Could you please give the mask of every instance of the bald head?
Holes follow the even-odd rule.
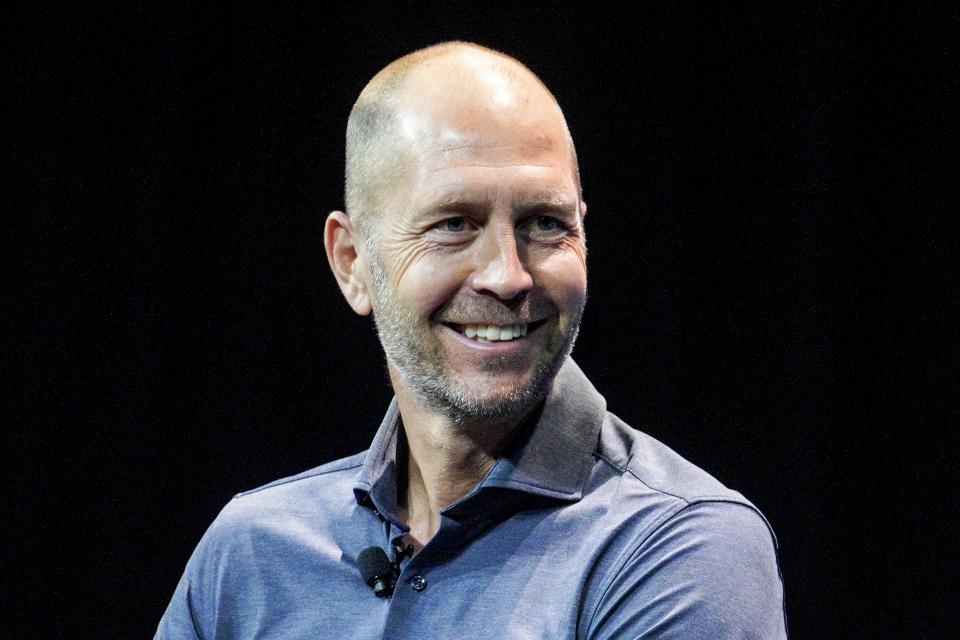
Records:
[[[471,43],[449,42],[416,51],[393,62],[378,73],[362,91],[350,114],[347,128],[345,198],[347,213],[364,234],[370,237],[374,231],[374,222],[389,204],[389,196],[408,172],[410,162],[424,146],[441,142],[450,147],[451,140],[471,144],[495,139],[497,127],[530,128],[530,139],[547,144],[559,138],[569,147],[573,176],[579,192],[580,182],[574,146],[562,113],[553,95],[533,73],[518,61],[504,54]]]

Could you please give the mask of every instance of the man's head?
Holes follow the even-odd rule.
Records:
[[[565,120],[553,96],[529,70],[507,56],[467,43],[446,43],[405,56],[378,73],[360,95],[348,122],[346,187],[347,215],[336,211],[328,217],[325,238],[329,260],[345,296],[358,314],[373,313],[395,385],[399,382],[425,403],[455,418],[513,415],[529,409],[543,396],[575,339],[586,296],[584,216],[576,158]],[[472,334],[479,326],[488,337],[480,340]]]

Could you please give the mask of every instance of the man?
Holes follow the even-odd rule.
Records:
[[[585,204],[582,199],[575,150],[560,108],[545,86],[518,61],[476,45],[448,42],[405,56],[374,76],[354,106],[347,127],[346,212],[331,212],[324,231],[327,255],[338,284],[355,313],[374,316],[395,396],[369,451],[236,496],[212,524],[191,559],[158,630],[157,638],[785,638],[782,589],[771,530],[753,505],[654,440],[633,430],[607,411],[605,401],[569,357],[586,300]],[[368,547],[383,549],[393,557],[372,581],[377,592],[361,578],[357,557]]]

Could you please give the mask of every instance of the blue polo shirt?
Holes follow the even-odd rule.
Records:
[[[360,578],[356,557],[366,547],[379,546],[388,551],[409,530],[396,514],[398,445],[402,422],[394,399],[368,451],[235,496],[212,523],[189,561],[157,631],[156,638],[469,639],[786,638],[783,593],[773,534],[766,520],[751,503],[652,438],[633,429],[607,411],[605,401],[570,358],[559,373],[537,419],[470,493],[442,511],[439,531],[416,556],[402,558],[395,593],[380,599]]]

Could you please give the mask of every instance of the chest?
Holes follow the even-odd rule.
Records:
[[[375,544],[387,548],[393,538],[389,530],[372,530],[354,540],[343,540],[339,556],[312,553],[310,546],[285,548],[280,556],[267,549],[252,549],[240,584],[221,591],[238,595],[219,604],[216,637],[380,639],[400,640],[429,637],[472,638],[574,638],[585,614],[583,605],[595,575],[598,554],[603,553],[605,544],[576,545],[569,542],[585,538],[549,514],[527,514],[496,522],[446,523],[422,551],[402,561],[393,596],[380,599],[360,578],[354,557],[366,545]]]

